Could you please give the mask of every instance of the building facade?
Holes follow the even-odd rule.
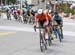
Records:
[[[0,0],[0,5],[5,4],[6,4],[6,0]]]

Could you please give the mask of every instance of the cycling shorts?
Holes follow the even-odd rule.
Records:
[[[61,20],[55,20],[59,26],[61,24]]]
[[[40,20],[38,21],[39,25],[40,28],[44,28],[44,26],[43,26],[46,21],[47,20],[41,20],[43,21]]]
[[[60,25],[61,28],[63,25],[61,22],[63,21],[60,20],[56,20],[57,24]]]

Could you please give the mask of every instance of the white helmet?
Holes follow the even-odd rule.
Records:
[[[37,13],[40,14],[42,14],[43,13],[43,9],[38,9]]]

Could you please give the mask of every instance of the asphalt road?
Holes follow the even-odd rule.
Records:
[[[38,32],[34,32],[34,30],[32,26],[32,25],[20,23],[18,21],[12,20],[10,21],[9,19],[9,21],[5,19],[0,19],[0,55],[74,55],[75,53],[75,20],[71,20],[70,18],[70,20],[66,18],[64,20],[64,27],[63,25],[64,33],[64,39],[62,43],[59,42],[58,39],[56,39],[52,41],[52,44],[49,48],[48,46],[48,50],[46,50],[43,54],[40,50],[39,43],[39,36]]]

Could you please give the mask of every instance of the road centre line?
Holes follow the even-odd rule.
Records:
[[[0,36],[8,35],[17,33],[15,32],[0,32]]]

